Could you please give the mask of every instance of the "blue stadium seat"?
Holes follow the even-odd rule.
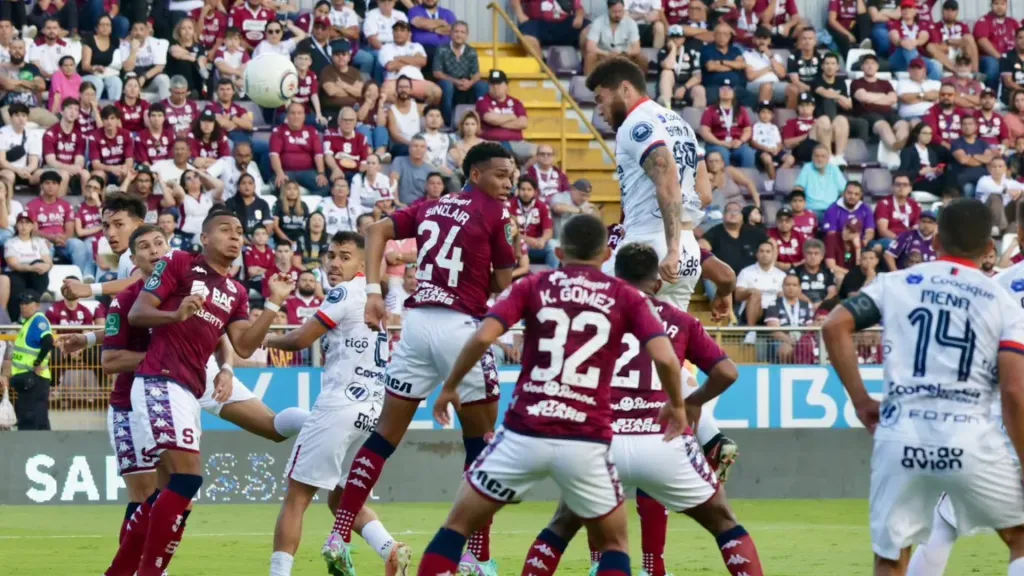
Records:
[[[254,130],[264,130],[269,129],[272,127],[264,120],[262,108],[254,102],[250,101],[238,101],[237,103],[243,108],[252,113],[253,116]]]

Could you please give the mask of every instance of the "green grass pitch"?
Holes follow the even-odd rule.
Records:
[[[738,501],[733,504],[738,517],[754,537],[767,575],[779,576],[869,575],[871,560],[866,500],[804,500],[800,501]],[[99,576],[113,555],[123,508],[112,506],[0,506],[0,574],[7,576]],[[274,525],[279,504],[214,505],[198,503],[190,519],[185,537],[171,567],[171,576],[268,575]],[[553,514],[554,504],[545,502],[506,507],[498,516],[493,527],[492,551],[502,575],[518,576],[528,547]],[[677,575],[722,575],[726,573],[713,539],[687,517],[671,517],[666,554],[667,567]],[[449,504],[371,504],[394,536],[412,545],[418,558],[448,512]],[[955,547],[947,574],[1005,574],[1008,552],[993,534],[961,540]],[[297,555],[293,575],[302,576],[327,574],[318,552],[333,520],[322,499],[307,513],[302,545]],[[590,563],[586,543],[582,536],[569,546],[558,573],[585,576]],[[360,576],[378,576],[383,573],[380,559],[356,536],[355,562]],[[639,570],[639,524],[633,505],[629,502],[631,558],[635,575]]]

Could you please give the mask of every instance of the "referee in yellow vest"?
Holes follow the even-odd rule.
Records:
[[[40,309],[40,295],[28,289],[19,296],[20,315],[23,320],[23,325],[14,344],[14,350],[11,361],[11,374],[10,385],[18,394],[15,409],[19,430],[51,430],[48,414],[51,372],[49,365],[49,358],[54,346],[50,323]]]

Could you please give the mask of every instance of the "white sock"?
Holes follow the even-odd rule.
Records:
[[[1024,558],[1018,558],[1018,559],[1011,561],[1008,568],[1008,576],[1024,576]]]
[[[696,433],[697,438],[701,446],[705,445],[721,432],[713,416],[709,410],[704,410],[701,414]]]
[[[386,561],[395,545],[395,541],[382,523],[377,519],[366,524],[361,531],[361,535],[368,545],[376,551],[382,559]]]
[[[275,415],[274,420],[274,426],[276,431],[286,438],[290,438],[298,434],[309,416],[309,411],[298,408],[292,407],[286,409]]]
[[[957,536],[956,529],[947,522],[939,512],[940,505],[936,505],[933,514],[932,530],[926,543],[917,547],[908,565],[907,576],[939,576],[943,574]]]
[[[274,552],[271,557],[270,576],[291,576],[294,559],[293,556],[285,552]]]

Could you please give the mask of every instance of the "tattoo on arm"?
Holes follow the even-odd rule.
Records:
[[[678,249],[680,238],[680,226],[682,215],[682,196],[678,180],[679,172],[674,159],[666,146],[660,146],[648,154],[643,164],[644,173],[654,182],[659,207],[661,211],[668,249]]]

